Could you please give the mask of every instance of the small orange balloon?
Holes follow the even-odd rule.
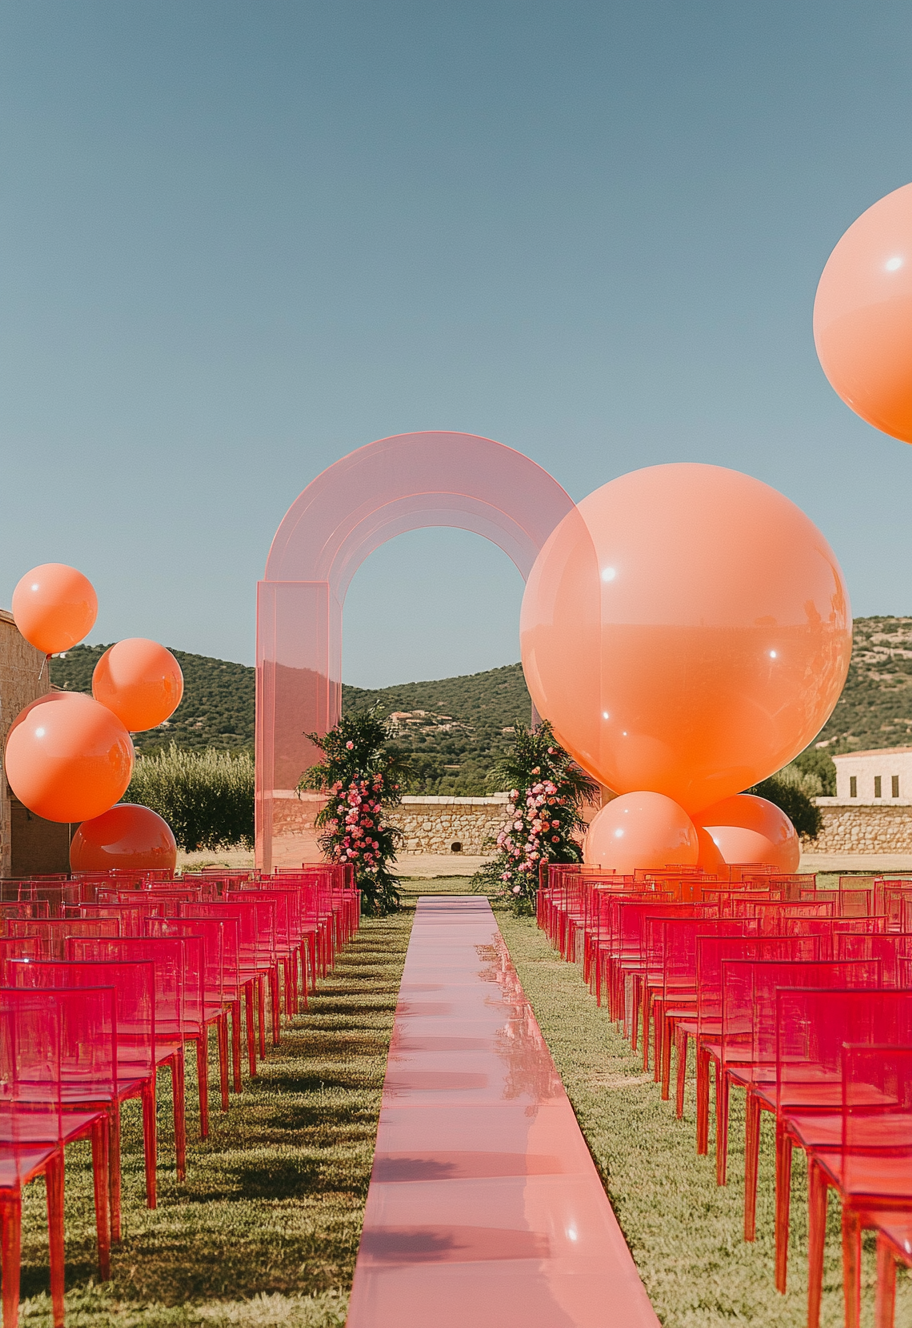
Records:
[[[723,800],[694,817],[695,825],[707,829],[726,863],[752,863],[771,864],[781,871],[789,873],[797,871],[800,859],[800,842],[791,821],[782,810],[767,800],[754,795],[742,794]]]
[[[33,813],[48,820],[73,823],[94,818],[115,804],[127,789],[133,772],[134,754],[131,737],[119,719],[109,710],[83,693],[56,693],[50,703],[33,704],[11,730],[7,740],[5,762],[7,779],[16,797]]]
[[[130,638],[115,644],[102,655],[93,672],[92,691],[94,698],[115,713],[128,730],[135,732],[151,729],[168,719],[178,706],[183,695],[183,675],[175,656],[161,644],[142,638]]]
[[[75,872],[98,872],[117,868],[142,870],[163,868],[172,871],[176,865],[177,849],[174,836],[167,822],[153,810],[139,804],[118,804],[94,819],[85,821],[78,827],[70,845],[70,867]]]
[[[619,795],[645,789],[668,796],[691,814],[745,788],[783,767],[817,735],[837,702],[850,664],[852,622],[847,590],[837,559],[821,532],[794,503],[764,483],[734,470],[680,462],[625,474],[589,495],[555,528],[532,567],[521,607],[521,648],[524,673],[535,707],[551,723],[560,741],[588,772]]]
[[[584,845],[584,861],[621,874],[632,874],[635,869],[658,868],[674,865],[694,866],[698,862],[699,842],[695,827],[683,808],[664,795],[650,792],[635,792],[613,799],[600,810],[589,826]]]
[[[912,184],[907,184],[877,201],[848,228],[830,255],[819,281],[814,308],[814,338],[819,359],[830,384],[851,409],[873,426],[901,440],[912,443]]]
[[[98,607],[97,596],[90,582],[82,573],[64,564],[49,563],[34,568],[21,578],[13,593],[12,610],[16,624],[23,637],[44,654],[51,655],[67,650],[82,640],[95,624]]]

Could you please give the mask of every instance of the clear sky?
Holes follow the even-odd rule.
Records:
[[[696,460],[742,468],[783,490],[820,524],[843,562],[856,614],[912,612],[912,449],[865,426],[834,396],[817,364],[811,333],[812,296],[824,261],[846,226],[877,198],[912,179],[912,9],[907,0],[524,0],[307,2],[236,0],[17,0],[0,8],[0,474],[0,603],[8,605],[17,578],[38,561],[70,561],[93,579],[102,603],[93,641],[145,634],[180,648],[252,662],[255,590],[276,525],[298,492],[330,462],[374,438],[421,428],[457,429],[493,437],[534,457],[578,499],[620,473],[659,461]],[[482,669],[518,659],[519,574],[497,549],[463,532],[430,531],[399,538],[371,556],[352,584],[346,614],[345,680],[368,686]]]

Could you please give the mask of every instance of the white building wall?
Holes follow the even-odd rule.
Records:
[[[835,799],[820,799],[822,804],[871,805],[912,805],[912,747],[896,747],[833,756],[836,769],[837,790]]]

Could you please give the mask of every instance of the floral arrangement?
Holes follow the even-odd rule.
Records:
[[[533,913],[541,863],[574,863],[583,859],[577,836],[587,827],[582,815],[583,805],[598,798],[599,786],[557,742],[549,722],[544,721],[532,732],[517,724],[513,753],[497,767],[496,777],[500,787],[508,789],[507,820],[491,846],[497,848],[497,856],[475,875],[474,888],[498,895],[518,913]]]
[[[317,816],[317,828],[323,831],[318,841],[328,861],[353,865],[357,888],[361,891],[363,912],[376,915],[388,914],[399,908],[398,877],[389,869],[396,859],[396,851],[402,832],[386,823],[386,809],[401,802],[400,782],[407,768],[398,752],[384,748],[390,734],[385,723],[374,710],[344,717],[335,728],[324,735],[307,734],[324,755],[324,760],[306,771],[297,787],[327,792],[329,801]]]

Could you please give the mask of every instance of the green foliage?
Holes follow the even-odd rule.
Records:
[[[163,817],[171,827],[179,846],[188,851],[237,844],[252,845],[254,834],[254,765],[250,752],[185,751],[172,744],[168,748],[140,757],[136,763],[132,780],[123,801],[145,805]]]
[[[805,791],[814,796],[836,796],[836,768],[831,756],[825,751],[812,746],[799,754],[786,770],[796,769],[806,780]]]
[[[814,742],[825,742],[830,753],[905,745],[912,742],[912,617],[875,617],[855,619],[852,660],[844,689],[832,715]]]
[[[386,809],[401,802],[401,782],[407,766],[399,753],[386,747],[389,730],[374,708],[366,712],[343,717],[339,724],[323,736],[307,735],[324,754],[324,760],[306,771],[297,787],[329,793],[327,805],[317,816],[317,826],[324,831],[318,843],[329,861],[352,864],[362,897],[362,912],[382,916],[399,909],[398,879],[390,869],[403,835],[385,822]]]
[[[550,724],[545,720],[532,732],[517,722],[513,751],[500,761],[496,769],[500,789],[509,790],[505,825],[491,845],[499,853],[473,877],[475,888],[506,900],[517,914],[533,912],[541,862],[573,863],[581,861],[581,849],[574,835],[586,827],[581,815],[583,805],[598,796],[598,785],[578,766],[556,740]]]
[[[173,716],[158,728],[135,735],[134,742],[138,753],[145,754],[167,748],[173,743],[182,748],[199,751],[211,748],[234,751],[253,746],[255,719],[255,670],[251,667],[172,649],[184,673],[184,696]],[[51,661],[51,681],[58,688],[91,693],[92,671],[108,645],[79,645]]]
[[[822,826],[822,814],[810,795],[795,783],[783,777],[785,772],[781,772],[746,790],[746,792],[767,799],[781,809],[789,818],[800,837],[815,840]]]

